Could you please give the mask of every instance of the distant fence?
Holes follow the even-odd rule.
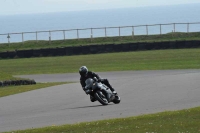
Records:
[[[172,32],[187,32],[185,33],[194,32],[200,32],[200,22],[196,22],[192,23],[176,23],[160,24],[144,25],[128,26],[110,27],[92,28],[78,29],[58,30],[43,31],[27,32],[12,33],[0,34],[0,43],[5,43],[22,42],[30,40],[36,40],[34,41],[43,40],[49,40],[47,41],[56,40],[79,39],[85,38],[89,38],[94,39],[92,38],[107,37],[125,36],[146,35],[151,35],[160,34],[160,35]]]

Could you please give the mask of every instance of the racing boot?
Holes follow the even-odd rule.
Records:
[[[107,79],[101,79],[102,84],[103,83],[110,88],[110,89],[113,93],[113,94],[117,95],[117,93],[113,87],[111,85]]]
[[[113,94],[117,95],[117,93],[114,88],[111,87],[110,89],[113,93]]]

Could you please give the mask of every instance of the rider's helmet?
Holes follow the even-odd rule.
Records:
[[[86,77],[88,72],[88,70],[86,66],[81,66],[79,70],[80,75]]]

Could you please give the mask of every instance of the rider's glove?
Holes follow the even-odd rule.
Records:
[[[93,79],[96,83],[98,80],[95,76]]]
[[[102,79],[100,78],[99,77],[98,82],[102,82]]]

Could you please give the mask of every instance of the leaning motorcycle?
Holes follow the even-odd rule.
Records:
[[[96,78],[92,79],[93,78],[89,78],[85,81],[86,85],[85,90],[89,91],[89,94],[95,98],[97,100],[103,105],[108,105],[108,103],[112,102],[116,104],[120,103],[121,100],[119,96],[115,94],[113,94],[109,87],[108,87],[104,84],[100,82],[98,82]]]

